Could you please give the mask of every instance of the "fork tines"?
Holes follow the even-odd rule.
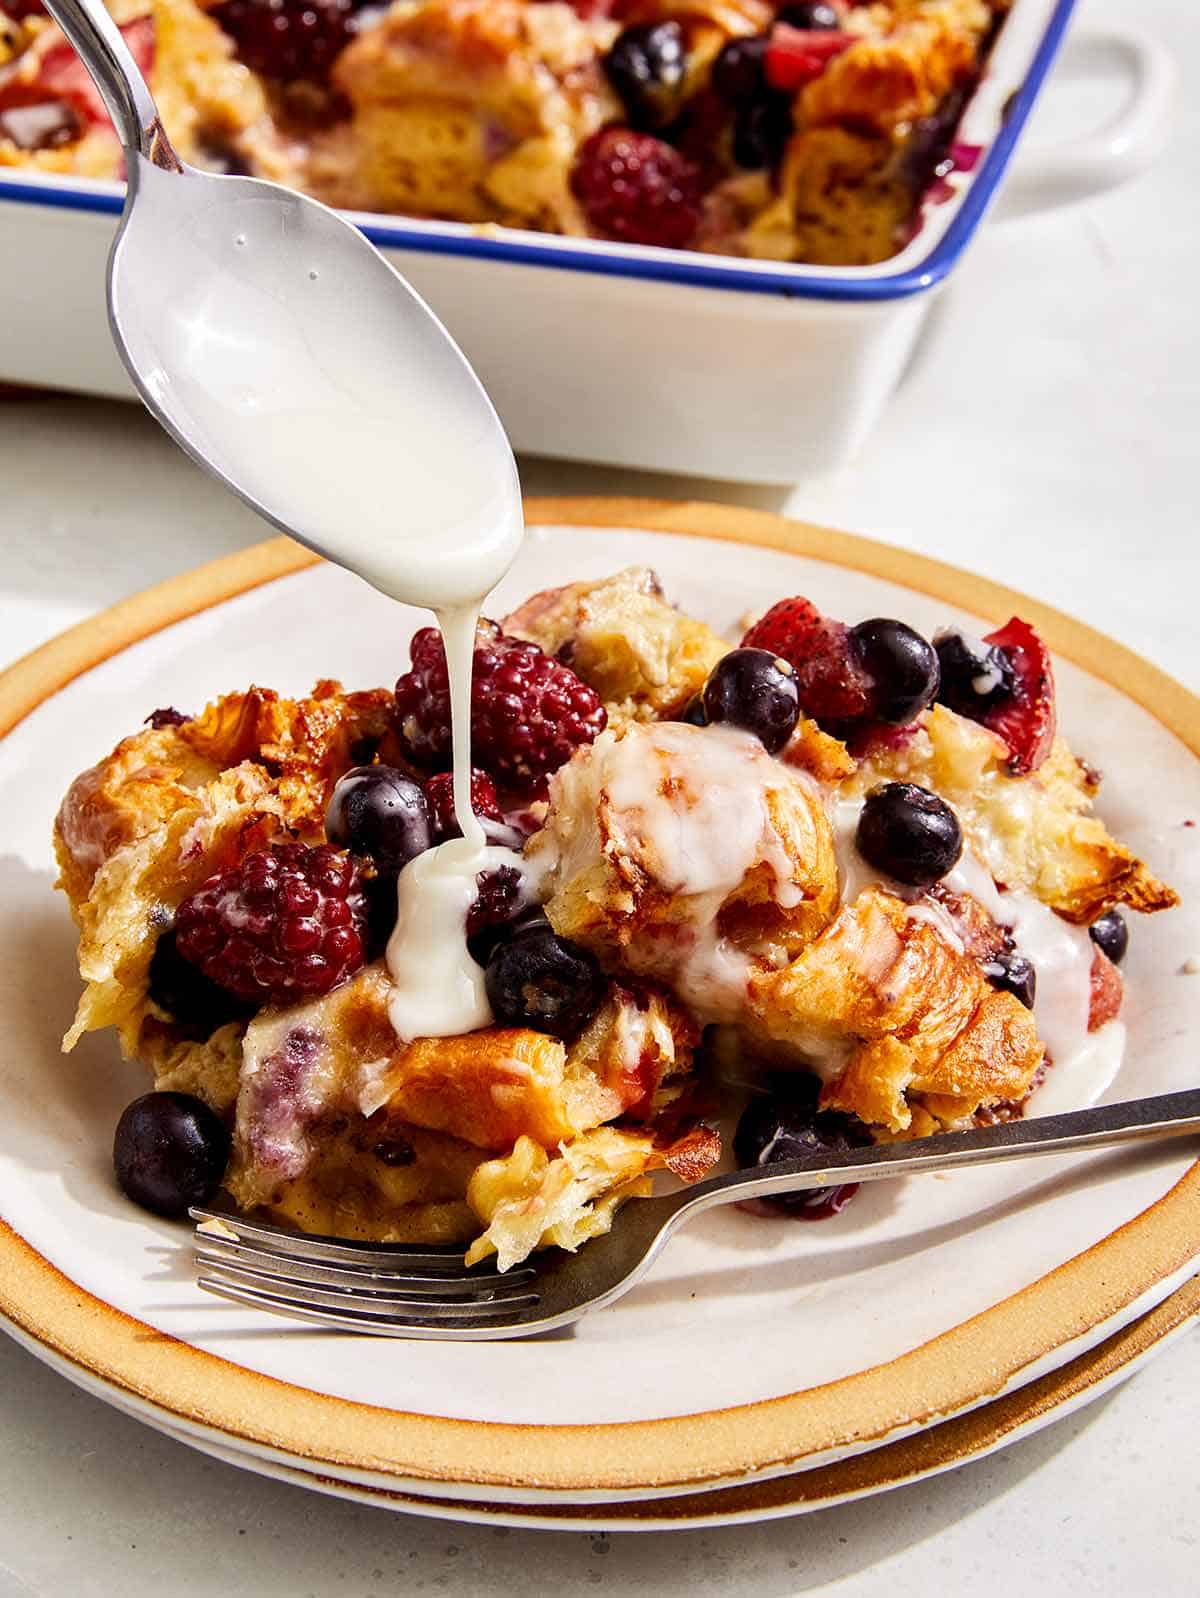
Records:
[[[193,1241],[199,1269],[198,1285],[206,1290],[251,1306],[344,1329],[408,1336],[422,1329],[468,1329],[537,1305],[538,1294],[524,1290],[536,1273],[527,1267],[500,1274],[487,1267],[464,1267],[461,1248],[380,1247],[313,1237],[217,1211],[196,1208],[189,1212],[198,1223]]]

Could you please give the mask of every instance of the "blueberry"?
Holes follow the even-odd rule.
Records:
[[[901,882],[916,887],[929,887],[950,872],[961,856],[963,844],[961,827],[953,811],[938,796],[914,784],[891,783],[874,788],[866,799],[858,821],[855,841],[860,854],[873,866]]]
[[[1010,698],[1016,686],[1016,678],[1011,661],[1003,650],[956,630],[946,630],[935,635],[934,644],[940,666],[940,683],[937,693],[938,700],[952,710],[975,720]]]
[[[1113,909],[1102,916],[1089,927],[1089,934],[1092,940],[1114,965],[1119,965],[1123,959],[1127,950],[1129,935],[1127,923],[1119,911]]]
[[[703,709],[709,723],[733,725],[755,734],[768,751],[774,753],[783,748],[792,734],[800,714],[799,693],[794,670],[788,663],[768,650],[740,647],[722,658],[710,674],[702,693]]]
[[[1035,968],[1030,960],[1016,952],[998,954],[983,965],[983,973],[995,989],[1012,993],[1027,1009],[1033,1009],[1035,1000],[1037,980]]]
[[[735,115],[733,133],[733,155],[738,165],[749,170],[773,167],[781,158],[794,128],[792,109],[787,97],[771,94],[738,107]]]
[[[208,1203],[221,1183],[229,1153],[230,1135],[221,1120],[200,1099],[178,1092],[150,1092],[132,1102],[121,1115],[114,1137],[113,1160],[117,1181],[126,1195],[142,1207],[160,1215],[173,1217],[185,1214],[189,1206]]]
[[[711,76],[711,86],[721,99],[732,105],[743,105],[754,101],[766,92],[765,70],[764,66],[769,37],[766,33],[754,36],[731,39],[724,45],[714,61]]]
[[[833,5],[814,0],[809,3],[788,4],[781,7],[777,15],[777,20],[797,29],[812,30],[837,30],[840,26],[840,17]]]
[[[179,1025],[200,1038],[208,1038],[216,1028],[231,1021],[248,1017],[254,1013],[254,1006],[241,1000],[211,980],[191,961],[184,958],[178,951],[175,931],[169,930],[159,936],[149,967],[149,997]]]
[[[408,862],[431,847],[433,836],[432,822],[426,797],[421,785],[394,767],[378,764],[352,768],[336,783],[327,808],[325,826],[329,842],[354,854],[373,858],[382,875],[394,875]]]
[[[935,699],[940,678],[939,661],[934,649],[920,634],[902,622],[886,618],[873,618],[860,623],[851,630],[850,643],[859,661],[874,680],[876,697],[873,707],[875,718],[891,725],[908,725]]]
[[[602,63],[608,79],[623,102],[629,124],[638,130],[651,132],[662,129],[675,120],[680,108],[686,73],[686,49],[683,29],[678,21],[670,20],[627,27],[618,37]]]
[[[499,946],[492,952],[485,970],[486,992],[497,1022],[502,1026],[527,1027],[570,1042],[579,1036],[598,1010],[608,983],[591,953],[554,933],[549,924],[538,921]]]
[[[872,1142],[865,1128],[849,1117],[817,1110],[820,1080],[807,1072],[773,1077],[770,1091],[752,1100],[740,1118],[733,1139],[733,1153],[741,1169],[752,1169],[816,1154],[847,1151]],[[762,1201],[780,1212],[814,1220],[838,1212],[857,1190],[857,1184],[841,1184],[794,1194],[777,1196]]]
[[[698,727],[708,726],[708,720],[704,710],[702,693],[698,693],[691,700],[678,718],[681,722]]]

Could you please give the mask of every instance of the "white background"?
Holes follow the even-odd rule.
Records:
[[[0,1595],[156,1598],[252,1591],[265,1598],[410,1592],[491,1593],[535,1584],[563,1595],[636,1585],[663,1594],[920,1594],[1192,1594],[1196,1589],[1200,1488],[1195,1332],[1191,1333],[1114,1396],[991,1459],[872,1501],[770,1526],[655,1536],[513,1532],[429,1523],[320,1498],[214,1463],[105,1408],[0,1339]],[[1033,212],[1014,187],[956,275],[891,411],[854,465],[786,493],[533,461],[522,463],[526,491],[637,493],[733,499],[864,532],[972,567],[1077,613],[1200,688],[1195,484],[1200,416],[1200,106],[1185,73],[1172,143],[1152,171],[1127,188],[1057,212]],[[23,397],[0,405],[0,666],[65,626],[137,588],[262,536],[254,518],[196,472],[133,406]],[[1200,10],[1168,0],[1085,0],[1079,27],[1138,22],[1172,45],[1182,64],[1200,58]],[[1121,91],[1119,81],[1084,85],[1065,63],[1031,134],[1041,140],[1096,122]]]

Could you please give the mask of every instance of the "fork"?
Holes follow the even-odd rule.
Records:
[[[503,1274],[486,1263],[467,1268],[460,1247],[383,1246],[293,1232],[215,1208],[191,1208],[200,1287],[226,1299],[337,1330],[396,1337],[454,1340],[492,1340],[530,1336],[565,1326],[627,1293],[645,1274],[677,1227],[714,1205],[779,1196],[838,1184],[859,1183],[1200,1132],[1200,1089],[835,1154],[826,1153],[709,1179],[688,1188],[625,1204],[609,1232],[589,1241],[578,1254],[550,1248]]]

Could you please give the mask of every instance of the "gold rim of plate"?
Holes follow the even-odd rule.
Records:
[[[679,1519],[695,1518],[694,1497],[714,1508],[717,1496],[769,1514],[775,1505],[879,1488],[978,1453],[1095,1384],[1200,1309],[1200,1286],[1193,1282],[1097,1348],[1020,1387],[1022,1373],[1129,1310],[1200,1254],[1200,1160],[1159,1201],[1078,1256],[980,1314],[887,1363],[821,1386],[753,1403],[678,1417],[594,1425],[533,1425],[472,1421],[374,1407],[285,1383],[160,1333],[79,1287],[0,1220],[0,1313],[62,1359],[174,1419],[304,1462],[315,1479],[349,1470],[409,1483],[560,1494],[691,1493],[676,1502]],[[783,551],[882,578],[1000,622],[1017,611],[1040,630],[1052,650],[1133,700],[1200,757],[1200,700],[1172,678],[1103,634],[1020,593],[927,557],[851,535],[757,511],[705,503],[611,498],[538,498],[525,502],[528,524],[627,529],[705,537]],[[0,737],[82,673],[165,627],[318,562],[287,538],[275,538],[162,583],[68,630],[0,674]],[[856,1456],[806,1470],[803,1462],[849,1449]],[[729,1480],[767,1472],[777,1479],[728,1488]]]

